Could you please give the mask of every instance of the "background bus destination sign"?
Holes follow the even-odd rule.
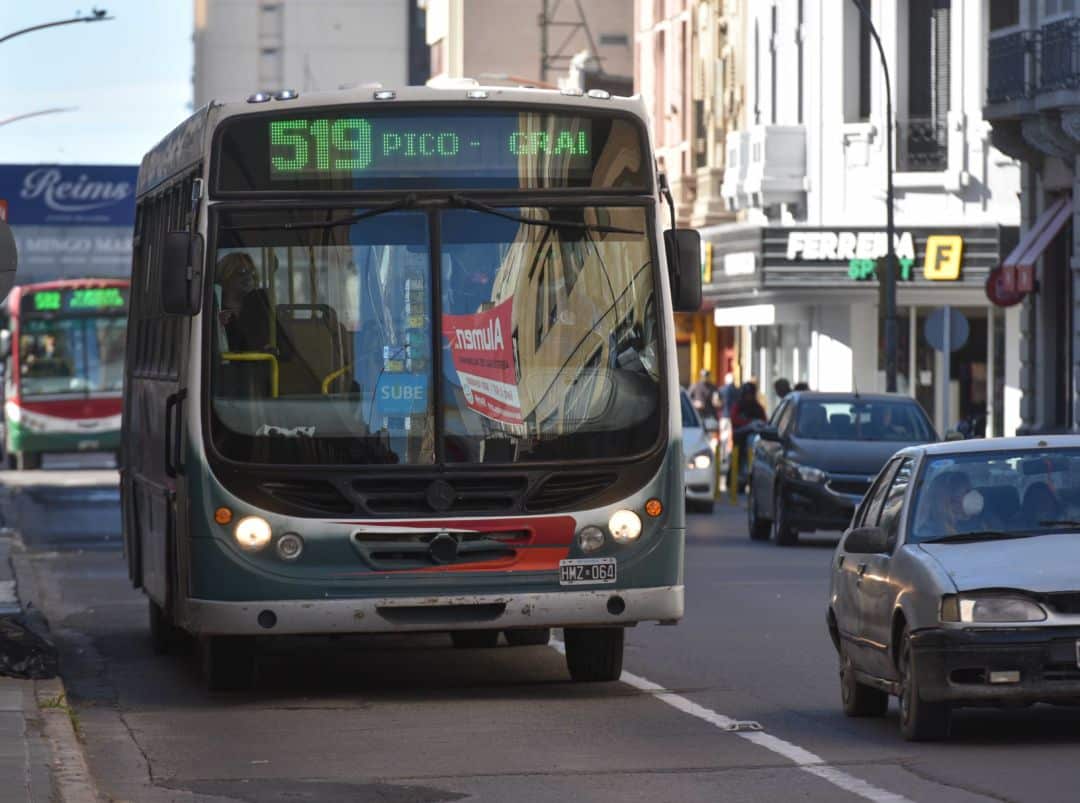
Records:
[[[436,116],[387,118],[356,116],[299,118],[268,121],[272,178],[290,178],[341,173],[402,174],[425,175],[443,172],[482,172],[487,175],[516,176],[524,160],[556,159],[570,172],[591,172],[591,121],[581,118],[555,118],[544,131],[518,125],[518,115],[504,115],[494,121]]]
[[[227,191],[330,191],[457,188],[530,189],[586,188],[648,190],[649,178],[639,123],[619,115],[562,114],[539,110],[465,110],[450,108],[436,112],[388,111],[366,107],[336,108],[303,114],[242,116],[226,122],[223,128],[216,188]]]
[[[127,289],[115,287],[103,287],[99,288],[80,288],[61,290],[41,290],[25,296],[22,306],[24,313],[94,312],[109,311],[123,312],[126,307],[127,299]]]

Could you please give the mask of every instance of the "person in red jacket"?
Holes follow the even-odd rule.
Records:
[[[745,475],[749,455],[746,447],[748,438],[756,422],[765,422],[767,418],[765,411],[757,399],[757,386],[752,382],[746,382],[741,388],[739,396],[731,412],[731,419],[733,434],[734,448],[738,456],[739,478],[732,478],[741,488],[745,480]]]

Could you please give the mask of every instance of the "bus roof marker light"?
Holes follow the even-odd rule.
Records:
[[[270,101],[272,96],[266,92],[257,92],[247,96],[247,103],[264,103]]]
[[[276,93],[273,97],[277,100],[283,101],[292,100],[298,98],[299,94],[296,90],[289,89],[285,89]]]
[[[566,87],[560,90],[560,94],[565,96],[582,97],[585,93],[583,89],[576,87]]]
[[[241,549],[250,552],[255,552],[264,548],[271,541],[272,533],[269,523],[260,517],[256,516],[246,516],[237,522],[234,532],[234,536]]]
[[[590,89],[587,93],[588,97],[596,99],[611,100],[611,94],[607,90],[599,89]]]
[[[396,98],[396,92],[393,90],[380,89],[375,91],[372,96],[376,100],[392,100]]]
[[[640,517],[633,511],[626,509],[614,511],[609,520],[608,527],[613,539],[620,544],[627,544],[633,542],[640,536],[642,529],[642,523]]]
[[[489,97],[489,93],[483,89],[471,89],[466,92],[466,97],[469,99],[486,99]]]

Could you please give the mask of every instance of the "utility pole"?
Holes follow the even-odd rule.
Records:
[[[852,0],[864,19],[879,55],[884,76],[886,108],[885,123],[886,159],[886,224],[887,250],[884,277],[878,277],[883,289],[881,308],[878,313],[883,318],[884,340],[884,355],[887,392],[897,392],[897,377],[898,339],[896,305],[897,266],[895,248],[893,167],[893,121],[890,74],[883,46],[869,13],[861,0]]]
[[[540,71],[540,80],[545,83],[550,83],[548,77],[551,70],[568,68],[574,54],[567,49],[573,44],[576,34],[580,31],[584,33],[590,54],[595,58],[599,58],[599,53],[589,27],[581,0],[572,0],[576,13],[576,19],[556,20],[562,0],[542,0],[541,12],[539,19],[541,38]],[[551,28],[563,28],[568,30],[565,36],[556,48],[552,51],[549,33]]]

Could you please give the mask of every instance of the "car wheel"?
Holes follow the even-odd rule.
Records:
[[[577,682],[611,682],[619,679],[622,670],[624,646],[624,630],[621,626],[612,628],[565,628],[564,633],[566,663],[572,679]]]
[[[797,544],[799,535],[797,530],[790,525],[783,501],[782,486],[777,485],[774,491],[774,510],[773,523],[774,537],[777,544],[781,546],[791,546]]]
[[[946,703],[925,701],[921,699],[915,663],[910,642],[910,633],[905,625],[901,641],[899,663],[900,687],[900,726],[902,734],[907,741],[934,741],[946,739],[949,734],[951,715],[951,707]]]
[[[508,630],[503,632],[509,646],[515,647],[526,646],[543,646],[549,644],[551,632],[550,628],[537,628],[533,629]]]
[[[772,522],[759,516],[756,495],[754,491],[754,485],[751,481],[748,494],[747,503],[747,509],[748,529],[751,540],[758,541],[767,541],[771,533]]]
[[[842,652],[840,659],[840,679],[842,704],[845,715],[852,717],[880,717],[886,714],[888,706],[888,694],[883,691],[861,683],[857,680],[854,666],[849,656]]]
[[[451,632],[451,639],[454,647],[461,649],[485,649],[497,647],[500,630],[470,630]]]

